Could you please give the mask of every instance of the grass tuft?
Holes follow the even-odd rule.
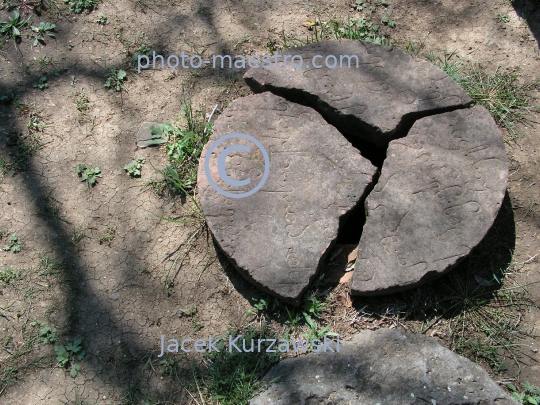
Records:
[[[497,123],[508,131],[512,140],[516,141],[518,136],[515,127],[516,122],[526,125],[532,123],[529,117],[532,113],[540,111],[540,107],[532,104],[535,98],[530,93],[535,90],[540,90],[540,79],[533,82],[522,84],[520,82],[521,73],[517,70],[509,72],[504,72],[498,67],[494,73],[489,73],[479,64],[474,64],[468,68],[463,65],[463,60],[455,57],[455,52],[449,53],[445,52],[441,57],[431,53],[427,55],[428,60],[437,65],[465,89],[475,104],[481,105],[487,108]]]
[[[318,20],[312,23],[308,34],[303,37],[296,35],[286,35],[283,30],[278,39],[268,41],[267,47],[271,53],[326,40],[338,40],[343,39],[360,40],[382,45],[390,45],[390,40],[385,36],[380,33],[378,26],[371,22],[371,20],[365,17],[352,18],[349,16],[346,20],[333,18],[327,21],[322,22]]]
[[[163,169],[158,171],[162,177],[161,181],[154,179],[150,180],[148,186],[161,195],[166,189],[170,195],[180,194],[185,196],[195,189],[199,159],[203,148],[207,141],[210,135],[212,127],[212,122],[206,122],[204,111],[200,110],[194,110],[190,102],[185,102],[183,108],[183,117],[186,123],[184,127],[167,123],[163,124],[160,128],[154,128],[158,136],[167,141],[165,147],[169,160],[169,164]]]
[[[280,353],[266,353],[266,346],[261,346],[261,353],[239,352],[233,351],[229,352],[224,342],[228,342],[228,336],[244,335],[238,341],[237,346],[241,348],[244,340],[247,348],[251,345],[251,340],[264,339],[268,337],[268,330],[264,326],[259,329],[249,327],[243,331],[231,331],[224,336],[218,346],[219,352],[212,352],[205,355],[206,360],[210,362],[208,369],[199,372],[192,370],[193,376],[198,388],[200,382],[203,389],[199,389],[199,395],[203,391],[206,396],[210,397],[211,401],[218,401],[223,405],[247,405],[252,397],[265,388],[265,384],[262,379],[272,366],[279,361]]]

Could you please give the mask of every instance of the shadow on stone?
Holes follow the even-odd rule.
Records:
[[[483,404],[514,404],[507,394],[477,365],[445,348],[432,338],[389,329],[381,329],[376,331],[365,331],[354,336],[351,342],[342,342],[340,353],[321,352],[286,359],[273,368],[264,378],[270,387],[251,401],[251,405],[273,404],[284,405],[293,404],[336,403],[387,404],[454,404],[458,405]]]
[[[381,297],[358,297],[355,301],[355,308],[359,309],[368,304],[368,312],[393,314],[411,320],[425,322],[430,319],[451,319],[459,315],[473,305],[486,305],[493,299],[500,288],[507,271],[512,262],[512,258],[515,245],[515,226],[513,208],[507,192],[500,210],[493,225],[480,243],[457,267],[447,274],[422,286],[410,290]]]

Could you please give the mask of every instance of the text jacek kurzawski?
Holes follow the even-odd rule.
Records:
[[[263,352],[270,353],[286,353],[291,351],[307,353],[310,348],[313,353],[328,352],[340,352],[340,335],[324,335],[323,339],[315,339],[311,340],[305,339],[274,339],[270,338],[260,339],[253,339],[243,338],[244,334],[235,336],[229,335],[227,340],[222,340],[222,336],[214,339],[210,334],[207,339],[166,339],[165,335],[160,335],[160,353],[157,357],[162,357],[166,352],[171,353],[177,353],[180,351],[187,353],[194,351],[199,353],[208,352],[220,352],[220,349],[231,352],[243,352],[247,353],[254,352],[259,353]],[[223,344],[218,348],[219,342]]]

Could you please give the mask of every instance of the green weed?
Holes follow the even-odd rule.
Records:
[[[12,383],[18,379],[18,373],[19,371],[17,367],[9,366],[8,364],[8,366],[0,368],[0,392],[1,392]]]
[[[2,281],[7,284],[9,284],[16,280],[20,279],[21,277],[22,272],[20,271],[16,271],[12,268],[8,268],[8,269],[1,271],[0,272],[0,281]]]
[[[79,14],[86,10],[91,11],[95,8],[96,8],[100,0],[64,0],[64,3],[68,5],[71,11],[77,14]]]
[[[137,67],[140,55],[144,55],[150,57],[152,49],[145,44],[143,43],[142,45],[138,47],[133,56],[133,63],[135,67]]]
[[[33,111],[29,113],[29,121],[27,125],[27,128],[30,134],[32,134],[36,132],[42,132],[46,125],[42,120],[42,117],[37,112]]]
[[[174,360],[171,358],[166,358],[162,360],[159,363],[162,373],[170,377],[174,377],[177,373],[177,367]]]
[[[368,6],[364,1],[360,0],[355,0],[355,3],[350,7],[350,11],[353,12],[361,12],[366,8],[367,10]]]
[[[311,296],[304,297],[303,300],[302,308],[305,313],[311,316],[316,316],[314,317],[320,318],[324,310],[326,309],[327,305],[324,301],[322,301],[315,295],[309,295]]]
[[[211,363],[208,369],[198,375],[193,371],[196,382],[201,382],[207,395],[214,401],[218,401],[224,405],[243,405],[248,404],[250,399],[257,393],[265,387],[261,377],[279,360],[279,352],[273,353],[266,353],[267,345],[265,341],[261,346],[261,353],[241,352],[234,350],[229,352],[224,342],[228,342],[228,336],[238,336],[241,331],[234,331],[225,335],[217,345],[219,352],[204,353],[205,358]],[[237,346],[249,349],[253,338],[255,347],[258,339],[265,339],[268,331],[265,327],[258,329],[248,327],[242,334],[242,338],[237,341]]]
[[[98,24],[103,25],[107,25],[108,23],[108,17],[105,15],[99,12],[98,17],[95,22]]]
[[[37,46],[40,43],[45,44],[45,40],[44,36],[48,36],[52,38],[56,38],[54,32],[56,25],[48,22],[40,22],[39,27],[31,26],[32,31],[33,31],[37,34],[32,36],[34,40],[33,46]]]
[[[81,361],[85,356],[85,352],[82,348],[82,338],[77,338],[71,343],[65,345],[56,346],[54,350],[57,356],[57,361],[59,366],[63,368],[67,368],[71,365],[70,376],[73,378],[75,378],[80,370],[81,370],[81,366],[75,362],[76,360]]]
[[[190,318],[193,334],[197,333],[201,330],[203,326],[201,324],[198,319],[197,309],[196,305],[189,310],[181,310],[182,314]]]
[[[94,187],[97,182],[98,178],[102,177],[101,171],[99,167],[91,168],[87,168],[86,164],[82,163],[77,166],[77,173],[80,178],[81,182],[86,182],[88,188]]]
[[[190,103],[185,103],[183,107],[183,117],[187,123],[184,128],[166,123],[154,129],[156,132],[155,139],[149,142],[166,143],[165,149],[169,158],[170,164],[160,171],[166,187],[171,194],[179,193],[185,195],[191,190],[195,189],[197,173],[199,159],[203,148],[209,137],[213,123],[205,122],[204,111],[194,111]]]
[[[53,72],[54,76],[57,76],[58,77],[63,73],[69,70],[66,68],[56,68]]]
[[[39,141],[39,136],[24,136],[20,134],[16,134],[12,134],[12,141],[8,145],[10,159],[9,160],[0,156],[0,171],[4,174],[10,173],[14,176],[19,173],[27,171],[30,166],[30,159],[39,149],[42,145]]]
[[[389,39],[380,33],[380,27],[372,22],[371,16],[362,16],[354,18],[349,15],[346,20],[333,18],[326,21],[320,21],[318,18],[314,21],[308,20],[307,22],[310,26],[309,34],[303,38],[297,35],[292,36],[282,33],[279,39],[269,40],[267,46],[270,52],[273,53],[278,50],[284,50],[324,40],[338,40],[343,39],[360,40],[382,45],[390,45]],[[383,23],[391,27],[395,27],[396,23],[387,17],[383,17]]]
[[[53,190],[49,190],[48,192],[39,196],[36,203],[37,207],[36,213],[40,218],[45,219],[53,219],[57,220],[60,216],[59,214],[60,208],[60,204],[52,194]]]
[[[39,59],[37,61],[41,68],[44,69],[48,66],[51,65],[52,65],[52,59],[50,58],[46,55],[39,57]]]
[[[60,261],[52,259],[46,255],[41,255],[38,264],[38,276],[48,276],[61,274],[62,272],[66,270],[65,266]]]
[[[508,23],[510,20],[508,16],[500,12],[497,12],[496,16],[495,14],[495,19],[499,22],[504,23]]]
[[[106,234],[99,239],[99,244],[101,245],[105,243],[106,243],[110,246],[115,237],[116,233],[116,232],[115,228],[111,227],[107,227],[107,229]]]
[[[3,249],[5,251],[10,251],[14,253],[17,253],[21,251],[22,243],[20,239],[18,238],[16,234],[12,234],[9,240],[8,245],[4,246]]]
[[[305,327],[308,332],[313,333],[319,330],[315,320],[320,320],[323,316],[324,311],[329,307],[325,297],[321,296],[318,291],[318,287],[325,275],[321,275],[308,292],[303,296],[301,305],[298,307],[293,307],[274,297],[254,299],[253,308],[248,311],[246,317],[255,312],[261,315],[266,314],[277,319],[292,328],[292,332],[296,332],[301,327]],[[323,332],[331,334],[327,329]]]
[[[81,91],[75,93],[75,101],[76,109],[80,112],[84,112],[88,110],[89,99],[88,98],[85,93],[81,90]]]
[[[528,405],[538,405],[540,402],[540,388],[533,385],[526,381],[522,386],[523,390],[518,390],[514,385],[510,383],[506,385],[508,389],[512,392],[511,397],[517,401],[521,404]]]
[[[44,323],[33,321],[35,322],[31,322],[31,326],[37,326],[40,328],[39,331],[39,338],[41,343],[44,344],[51,344],[57,341],[58,337],[56,328],[50,326]]]
[[[79,227],[73,230],[72,240],[72,243],[76,246],[86,237],[88,237],[85,233],[83,228],[81,227]]]
[[[119,70],[111,69],[107,74],[107,79],[104,87],[109,89],[110,92],[121,92],[125,87],[124,83],[127,79],[127,73],[123,70]]]
[[[22,270],[14,270],[10,268],[0,272],[0,281],[6,299],[0,302],[1,314],[8,322],[4,324],[2,331],[2,347],[5,354],[0,363],[0,393],[4,392],[6,388],[20,379],[24,379],[37,369],[52,368],[55,364],[54,359],[48,350],[37,349],[38,344],[49,345],[58,339],[58,332],[46,315],[47,321],[39,321],[42,315],[39,308],[36,315],[35,302],[45,301],[53,293],[52,289],[55,280],[47,276],[55,273],[47,271],[46,267],[51,267],[54,263],[49,259],[43,257],[36,269]],[[47,304],[47,314],[51,309]]]
[[[143,11],[145,11],[148,6],[147,4],[148,0],[134,0],[134,6],[139,8]],[[171,4],[173,4],[173,1],[171,0]],[[151,0],[154,2],[157,0]]]
[[[392,28],[395,28],[397,23],[388,16],[385,16],[381,18],[381,23],[388,26]]]
[[[332,336],[338,336],[338,334],[329,331],[330,325],[325,326],[324,328],[320,329],[317,323],[305,312],[302,312],[306,322],[308,329],[307,333],[303,335],[306,339],[310,341],[315,340],[323,340],[325,335]]]
[[[127,393],[120,401],[119,405],[173,405],[173,402],[167,401],[158,400],[153,398],[147,393],[136,387],[132,387]]]
[[[145,159],[140,158],[136,158],[129,163],[124,167],[124,169],[127,173],[127,175],[133,178],[134,177],[139,177],[141,176],[141,172],[142,166],[145,162]]]
[[[16,41],[20,40],[21,36],[20,30],[24,28],[28,23],[30,16],[25,20],[21,19],[20,14],[17,10],[14,10],[11,17],[6,21],[0,21],[0,32],[3,36],[8,38],[12,38]]]
[[[41,76],[38,82],[33,84],[34,89],[35,88],[39,88],[41,90],[43,90],[49,88],[49,85],[47,76]]]

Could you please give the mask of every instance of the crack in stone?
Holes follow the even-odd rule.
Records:
[[[359,199],[358,204],[340,219],[340,224],[336,240],[336,244],[355,244],[359,243],[366,220],[365,201],[378,183],[384,163],[387,157],[387,151],[390,140],[382,147],[374,145],[359,137],[349,135],[340,130],[340,125],[336,125],[335,121],[330,118],[332,114],[326,113],[324,104],[315,96],[300,89],[288,89],[284,90],[276,87],[268,85],[260,89],[261,92],[270,92],[291,102],[313,108],[330,125],[340,132],[349,142],[355,148],[378,169],[372,181],[367,187],[363,196]],[[472,102],[462,105],[458,105],[421,112],[415,112],[404,115],[395,132],[395,136],[392,140],[406,137],[411,129],[417,121],[426,117],[441,114],[458,110],[471,108]],[[252,89],[259,90],[256,80],[246,77],[246,81]],[[372,133],[378,132],[365,122],[366,127],[359,131],[367,129]]]
[[[359,243],[366,221],[366,215],[365,202],[377,184],[381,175],[383,166],[387,156],[389,141],[384,148],[373,145],[358,137],[349,137],[336,127],[341,134],[350,142],[352,146],[359,150],[363,157],[367,158],[378,170],[374,177],[372,182],[366,189],[365,195],[360,199],[358,205],[351,210],[347,215],[347,219],[340,223],[337,239],[337,244],[355,244]],[[473,103],[469,103],[466,107],[462,105],[444,108],[423,113],[412,113],[405,119],[396,132],[401,132],[401,136],[394,138],[393,140],[403,138],[407,136],[414,125],[418,120],[431,116],[463,109],[470,109]],[[293,99],[288,101],[294,102]]]
[[[431,116],[469,108],[473,105],[473,101],[466,103],[417,112],[413,112],[403,115],[401,120],[389,141],[385,141],[382,147],[373,144],[360,137],[345,133],[341,128],[360,125],[358,132],[363,131],[369,133],[371,138],[380,138],[382,134],[377,128],[351,115],[342,115],[337,109],[332,107],[315,95],[305,90],[297,88],[281,88],[267,84],[262,86],[254,79],[250,77],[245,77],[245,81],[255,93],[270,92],[291,102],[312,108],[330,125],[337,129],[349,142],[355,148],[379,170],[368,187],[364,196],[360,198],[357,206],[350,211],[345,219],[340,220],[340,225],[336,241],[341,244],[358,243],[360,239],[366,220],[366,215],[364,205],[367,198],[378,182],[386,156],[389,143],[393,140],[406,137],[411,129],[418,120]],[[343,123],[351,120],[351,124]]]
[[[263,222],[250,224],[251,240],[244,232],[248,229],[245,218],[256,217],[255,205],[243,207],[240,225],[234,225],[238,210],[216,203],[211,188],[205,186],[202,195],[208,199],[206,218],[211,220],[213,211],[226,213],[209,225],[226,236],[218,240],[223,250],[248,281],[294,305],[324,265],[326,257],[336,244],[359,244],[363,269],[352,282],[367,282],[373,278],[374,268],[381,265],[388,275],[384,282],[402,285],[403,274],[394,277],[394,269],[411,268],[415,277],[430,267],[432,257],[419,250],[419,258],[406,256],[413,254],[407,244],[418,242],[431,253],[437,243],[445,248],[450,256],[435,260],[440,268],[440,261],[464,255],[464,250],[479,231],[472,230],[456,236],[455,226],[461,218],[470,217],[479,203],[462,190],[469,187],[472,193],[491,189],[491,183],[482,182],[483,171],[504,163],[496,148],[484,153],[489,146],[476,144],[486,138],[487,145],[492,138],[497,140],[497,131],[485,116],[487,111],[471,107],[473,101],[460,86],[436,66],[392,49],[370,45],[360,50],[356,41],[325,41],[294,49],[307,57],[314,53],[357,53],[363,68],[354,72],[310,69],[303,71],[277,69],[266,71],[251,69],[243,75],[246,82],[256,95],[241,98],[220,122],[222,132],[230,131],[229,120],[241,121],[244,131],[263,128],[278,131],[302,128],[298,143],[290,136],[269,135],[275,150],[294,154],[300,168],[292,172],[286,160],[278,160],[284,177],[267,189],[273,193],[296,193],[294,200],[287,194],[282,203],[279,197],[272,201],[271,209],[286,211],[285,218],[265,216]],[[347,177],[357,172],[362,161],[371,163],[371,176],[363,181],[354,178],[348,185],[339,178],[331,178],[332,167],[315,173],[305,158],[313,146],[322,148],[349,164],[341,175]],[[432,218],[426,219],[423,210],[400,212],[411,202],[402,195],[409,195],[413,186],[414,198],[424,201],[415,189],[426,193],[427,211]],[[271,236],[274,250],[284,251],[278,263],[275,257],[268,257],[268,240],[254,242],[252,238],[262,230]],[[310,195],[320,190],[311,190],[315,175],[328,192],[313,200],[320,206],[306,205]],[[464,164],[472,164],[479,176],[471,180],[465,175],[459,182],[457,175]],[[380,194],[396,174],[403,181],[393,180],[391,187],[396,201],[386,196],[380,201]],[[330,127],[341,140],[334,146],[321,129]],[[285,229],[292,246],[280,246],[286,243],[277,237],[277,229]],[[325,198],[349,199],[345,203],[321,205]],[[489,222],[492,212],[488,210],[477,221]],[[302,184],[300,191],[280,181]],[[471,139],[466,130],[472,129],[480,135]],[[377,218],[375,227],[369,226],[373,212]],[[255,256],[253,246],[264,245]],[[386,264],[386,256],[395,261],[391,266]],[[300,113],[304,107],[317,113]],[[384,228],[386,221],[396,226],[389,229]],[[302,241],[290,239],[300,237],[309,228]],[[333,217],[334,226],[323,223]],[[363,292],[366,286],[357,286],[355,291]],[[451,239],[456,238],[456,247],[452,250]],[[438,138],[442,124],[445,135]],[[385,202],[396,203],[387,209]],[[496,176],[504,178],[503,169]],[[296,171],[304,178],[294,178]],[[235,249],[245,245],[244,252]],[[484,133],[482,124],[490,130]],[[317,139],[305,135],[314,133]],[[395,235],[401,225],[401,235]],[[204,176],[197,179],[204,184]],[[414,242],[407,242],[412,234]],[[476,162],[477,155],[484,158]],[[322,212],[314,214],[316,207]]]

